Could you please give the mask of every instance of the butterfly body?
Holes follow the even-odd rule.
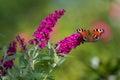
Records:
[[[105,32],[104,31],[103,29],[95,29],[91,31],[90,30],[78,29],[77,28],[77,32],[81,34],[83,38],[84,41],[89,42],[93,42],[99,40],[101,35]]]

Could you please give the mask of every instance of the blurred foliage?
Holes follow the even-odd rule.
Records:
[[[0,47],[4,44],[8,44],[14,37],[17,33],[21,32],[29,34],[31,36],[34,31],[38,26],[37,26],[45,16],[52,12],[56,9],[60,9],[63,8],[67,11],[63,17],[64,18],[60,19],[56,26],[57,27],[55,35],[54,36],[54,31],[51,37],[51,42],[55,43],[67,36],[73,34],[71,33],[76,33],[76,28],[83,28],[88,29],[92,28],[90,27],[93,22],[98,20],[107,23],[111,29],[112,38],[108,41],[102,41],[90,43],[86,43],[82,44],[71,52],[70,55],[71,57],[66,60],[61,66],[54,71],[52,75],[55,76],[56,80],[67,80],[83,80],[82,78],[86,79],[87,80],[101,80],[98,77],[102,75],[102,77],[108,77],[108,74],[113,75],[118,75],[119,71],[120,70],[117,70],[115,72],[111,72],[119,66],[119,65],[120,47],[120,39],[119,34],[120,36],[120,30],[119,32],[120,26],[119,19],[115,19],[110,16],[110,9],[113,2],[118,0],[69,0],[59,0],[55,1],[51,0],[25,0],[27,1],[21,0],[0,0]],[[89,67],[90,65],[91,58],[95,57],[93,56],[97,56],[99,57],[101,62],[100,67],[100,68],[94,71],[93,69]]]
[[[38,16],[34,16],[37,15],[38,15],[39,12],[39,15],[43,15],[44,11],[45,5],[47,5],[47,2],[44,0],[40,1],[42,0],[33,0],[35,1],[31,0],[27,1],[27,0],[26,1],[22,0],[10,0],[12,1],[6,0],[0,0],[0,27],[1,25],[0,32],[0,36],[1,36],[0,40],[0,44],[5,43],[7,42],[8,44],[9,40],[13,39],[16,34],[20,31],[21,31],[21,28],[28,29],[31,27],[32,28],[35,22],[34,19]],[[35,15],[33,15],[34,13]],[[31,23],[33,24],[30,24]],[[21,26],[23,27],[20,27]]]
[[[51,44],[49,42],[47,46],[45,49],[40,49],[38,45],[27,45],[27,46],[26,50],[21,49],[21,50],[16,52],[16,54],[12,55],[8,55],[7,50],[7,48],[2,50],[1,49],[1,54],[3,50],[4,56],[3,54],[2,62],[0,59],[0,80],[54,80],[54,78],[55,77],[51,76],[51,72],[57,67],[65,61],[66,57],[66,55],[63,57],[57,54],[57,48],[53,48],[55,47]],[[11,60],[15,60],[14,63],[15,61],[14,66],[11,62]],[[12,68],[11,68],[8,66],[12,65]],[[4,75],[5,70],[6,72]],[[21,46],[22,48],[22,45]],[[6,64],[8,65],[5,65]]]

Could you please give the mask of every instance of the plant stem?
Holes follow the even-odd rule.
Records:
[[[0,76],[0,80],[3,80],[2,77],[1,73]]]
[[[53,71],[56,66],[57,65],[53,66],[52,70],[51,68],[50,71],[49,70],[48,74],[46,74],[43,80],[46,80],[49,74]]]
[[[36,45],[32,55],[30,58],[30,63],[33,70],[34,70],[34,64],[33,60],[35,53],[36,55],[36,50],[38,49],[38,45]]]

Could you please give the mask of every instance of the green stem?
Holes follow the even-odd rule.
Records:
[[[30,64],[33,70],[34,70],[34,66],[33,59],[37,49],[38,49],[38,45],[36,45],[32,55],[32,57],[30,57]]]
[[[3,80],[1,73],[0,75],[0,80]]]
[[[56,66],[57,65],[53,66],[52,70],[51,68],[50,71],[49,70],[48,75],[47,73],[43,79],[44,80],[46,80],[49,74],[53,71]]]

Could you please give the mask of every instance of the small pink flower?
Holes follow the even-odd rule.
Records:
[[[42,49],[46,47],[46,43],[42,42],[41,42],[39,46],[41,49]]]
[[[63,40],[62,40],[56,44],[56,48],[57,46],[58,48],[57,53],[60,54],[67,54],[74,48],[75,48],[81,44],[79,43],[83,43],[83,40],[81,34],[75,33],[77,34],[72,34],[72,35],[67,37]],[[58,47],[58,46],[59,46],[60,47]]]

